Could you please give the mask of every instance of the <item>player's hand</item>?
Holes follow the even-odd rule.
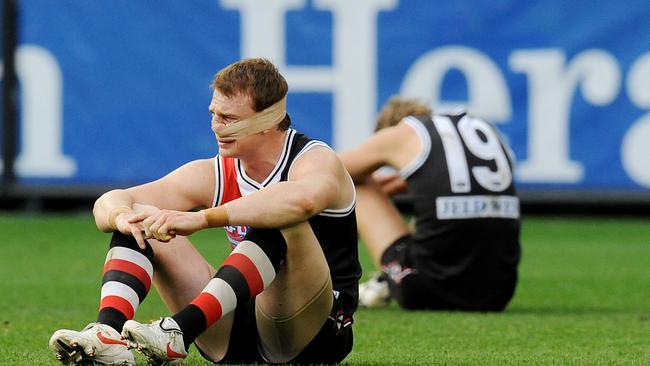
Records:
[[[132,211],[130,212],[124,212],[120,214],[115,218],[115,222],[117,230],[125,235],[129,235],[133,236],[141,249],[146,249],[146,243],[143,234],[142,218],[138,218],[143,214],[136,213]]]
[[[388,196],[392,196],[396,194],[406,192],[407,188],[405,180],[398,174],[386,174],[373,174],[372,178],[379,186],[382,192]]]
[[[185,212],[169,210],[161,210],[143,219],[142,223],[146,238],[154,238],[162,242],[166,242],[172,239],[177,235],[187,236],[208,226],[207,221],[204,214],[200,212]]]

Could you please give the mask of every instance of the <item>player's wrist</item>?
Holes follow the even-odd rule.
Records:
[[[202,210],[199,212],[203,213],[207,227],[221,227],[229,225],[229,216],[227,211],[224,206],[215,207]]]
[[[108,218],[108,225],[111,230],[117,230],[117,225],[116,221],[119,215],[133,211],[131,207],[127,206],[120,206],[113,208],[110,212]]]

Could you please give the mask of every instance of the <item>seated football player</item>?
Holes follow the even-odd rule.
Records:
[[[494,127],[485,121],[461,111],[451,114],[434,114],[429,107],[415,100],[392,98],[380,112],[374,134],[359,146],[341,153],[340,157],[356,183],[357,197],[357,219],[359,234],[376,266],[381,272],[360,286],[360,305],[370,307],[386,306],[392,298],[404,309],[432,309],[482,311],[500,311],[508,304],[515,290],[520,252],[519,234],[520,226],[519,200],[515,192],[509,149]],[[410,228],[390,197],[401,192],[412,200],[414,228]]]

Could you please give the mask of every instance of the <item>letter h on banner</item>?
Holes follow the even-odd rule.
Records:
[[[353,147],[373,132],[373,123],[376,111],[377,69],[376,61],[377,49],[377,13],[381,10],[392,10],[398,5],[398,0],[313,0],[315,9],[332,11],[333,17],[333,63],[332,67],[312,66],[287,66],[285,58],[286,51],[285,34],[285,15],[287,11],[304,9],[307,0],[279,0],[269,1],[247,0],[221,0],[220,4],[225,8],[241,12],[241,40],[242,57],[268,57],[279,67],[289,83],[292,91],[313,92],[333,92],[333,148],[338,149]]]

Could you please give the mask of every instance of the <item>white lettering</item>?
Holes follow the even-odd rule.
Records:
[[[576,88],[580,85],[582,94],[587,101],[595,105],[604,105],[613,101],[620,89],[620,69],[615,59],[606,52],[598,50],[589,50],[581,53],[567,66],[564,53],[558,50],[522,50],[513,52],[509,60],[511,68],[516,71],[526,73],[528,78],[529,113],[528,130],[528,155],[526,160],[520,162],[517,172],[521,181],[538,182],[574,183],[582,180],[584,173],[583,165],[570,159],[570,148],[569,125],[571,104]]]
[[[226,8],[239,10],[242,15],[242,57],[266,56],[276,63],[288,80],[292,92],[330,92],[334,93],[333,134],[333,147],[338,150],[355,146],[372,133],[374,119],[376,108],[376,37],[377,31],[376,19],[378,11],[395,9],[398,0],[314,0],[313,4],[316,9],[329,10],[333,13],[333,65],[329,67],[312,67],[288,66],[285,60],[285,35],[284,16],[287,11],[303,8],[307,2],[303,0],[281,0],[260,2],[256,0],[221,0],[221,4]]]
[[[621,158],[623,166],[630,178],[637,183],[650,189],[650,112],[646,114],[634,122],[630,128],[626,133],[622,142],[621,154]],[[650,51],[639,58],[631,67],[626,80],[627,93],[633,104],[642,109],[650,109],[650,90],[647,85],[650,85]]]
[[[401,86],[400,95],[413,98],[421,98],[428,102],[436,108],[451,109],[461,104],[466,106],[467,110],[476,116],[482,117],[495,123],[503,122],[510,119],[512,112],[509,91],[505,80],[497,65],[488,57],[476,50],[467,47],[451,46],[438,48],[419,57],[409,69]],[[456,69],[463,73],[467,81],[468,91],[468,101],[449,102],[441,101],[440,92],[445,75],[452,69]]]
[[[449,196],[436,198],[436,203],[437,217],[439,220],[460,219],[495,218],[503,218],[516,219],[520,217],[519,201],[517,197],[513,196],[491,196],[477,195],[475,196]]]
[[[46,49],[37,46],[23,45],[18,48],[16,54],[16,74],[21,87],[21,105],[20,114],[22,118],[21,123],[20,143],[21,150],[16,159],[16,174],[20,177],[72,177],[76,171],[76,162],[72,158],[63,155],[62,90],[62,78],[60,68],[56,60]]]

